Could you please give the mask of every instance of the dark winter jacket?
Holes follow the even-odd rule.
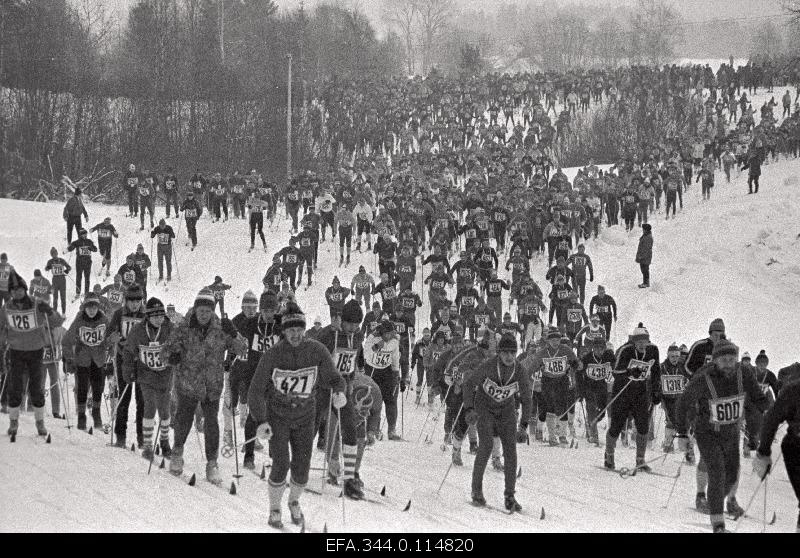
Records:
[[[85,312],[81,312],[72,323],[63,338],[62,347],[63,355],[67,361],[73,361],[77,367],[89,367],[92,362],[99,368],[105,365],[107,356],[108,342],[107,338],[108,332],[108,321],[104,313],[98,310],[94,318],[90,318]]]
[[[653,240],[652,233],[644,232],[640,238],[635,261],[638,263],[646,265],[650,265],[652,261],[652,256]]]
[[[88,214],[81,199],[77,196],[74,196],[68,200],[63,211],[63,219],[71,219],[80,218],[81,214],[88,220]]]
[[[172,369],[163,353],[164,343],[170,338],[174,325],[166,318],[160,328],[156,328],[147,321],[134,325],[128,336],[124,348],[122,358],[122,374],[126,382],[133,380],[156,391],[162,392],[170,389],[172,382]]]

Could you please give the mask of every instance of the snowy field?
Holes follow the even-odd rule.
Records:
[[[640,274],[634,259],[639,234],[613,227],[585,244],[595,266],[595,283],[587,285],[587,300],[601,283],[618,302],[620,319],[611,332],[616,347],[639,321],[644,323],[664,356],[671,341],[688,344],[706,335],[711,318],[723,317],[729,337],[753,355],[765,348],[774,371],[797,360],[800,294],[800,164],[796,159],[765,165],[760,194],[748,197],[744,173],[727,185],[719,173],[711,201],[702,202],[699,185],[691,185],[677,218],[666,221],[660,211],[651,217],[655,242],[650,289],[639,290]],[[444,434],[441,419],[434,427],[434,444],[416,443],[428,409],[414,406],[414,392],[406,392],[403,442],[380,441],[366,452],[361,475],[370,491],[386,489],[386,498],[368,491],[374,502],[341,501],[337,487],[325,486],[323,495],[305,494],[302,501],[309,531],[387,531],[708,532],[708,518],[694,511],[695,466],[679,465],[679,455],[672,454],[652,464],[655,472],[679,477],[668,507],[664,509],[673,481],[671,477],[641,474],[627,480],[601,469],[604,450],[586,445],[580,411],[576,420],[580,444],[577,449],[550,448],[537,442],[518,447],[521,472],[516,495],[526,512],[510,517],[469,505],[472,456],[464,452],[465,467],[452,469],[439,494],[437,489],[450,462],[450,452],[439,449]],[[35,438],[32,414],[22,413],[18,442],[0,450],[0,531],[267,531],[267,483],[246,471],[234,496],[203,481],[204,465],[194,433],[186,444],[186,471],[198,473],[197,486],[184,485],[156,466],[150,475],[140,454],[107,447],[108,436],[65,430],[63,421],[48,420],[53,444]],[[247,222],[242,219],[213,224],[205,214],[198,225],[199,245],[193,253],[186,246],[185,228],[174,218],[169,221],[178,233],[177,264],[169,290],[150,284],[150,293],[186,312],[200,287],[211,283],[216,274],[233,286],[227,300],[230,315],[238,312],[240,296],[249,288],[258,293],[272,254],[287,243],[290,223],[281,217],[267,233],[268,252],[250,252]],[[47,261],[50,246],[65,246],[62,205],[4,200],[0,201],[0,248],[26,280]],[[374,272],[374,255],[354,253],[349,268],[337,268],[338,255],[330,241],[320,246],[319,274],[310,290],[297,293],[309,321],[329,314],[322,295],[335,273],[347,286],[361,263]],[[782,464],[769,479],[767,517],[778,516],[770,532],[794,531],[797,505]],[[89,204],[91,226],[110,216],[121,236],[115,269],[140,241],[150,251],[149,232],[138,232],[139,220],[125,218],[126,208]],[[483,490],[490,504],[502,508],[502,475],[488,467]],[[748,459],[743,459],[738,501],[745,507],[757,485]],[[760,493],[748,516],[739,521],[739,531],[761,531],[762,499]],[[617,467],[633,467],[635,450],[617,446]],[[659,455],[664,429],[662,412],[658,411],[657,442],[647,459]],[[224,483],[232,482],[234,460],[219,458]],[[542,285],[547,260],[533,260],[533,277]],[[321,471],[311,470],[309,486],[319,491]],[[257,470],[267,458],[265,451],[256,455]],[[315,452],[312,467],[321,467],[321,452]],[[77,310],[77,303],[67,307],[70,320]],[[427,303],[418,316],[428,316]]]

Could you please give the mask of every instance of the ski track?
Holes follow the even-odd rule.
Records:
[[[603,228],[598,239],[585,242],[595,268],[595,282],[587,284],[587,303],[600,283],[618,302],[620,320],[611,329],[617,347],[639,321],[645,324],[664,357],[669,342],[690,343],[706,335],[708,323],[716,316],[724,318],[729,337],[754,356],[762,347],[768,353],[773,371],[796,360],[796,331],[800,330],[800,238],[797,226],[800,204],[785,202],[800,196],[800,162],[792,159],[764,165],[760,194],[747,196],[746,173],[735,174],[730,185],[718,171],[711,201],[701,201],[700,185],[692,183],[676,218],[665,221],[663,210],[652,215],[654,250],[650,289],[637,289],[641,274],[634,259],[640,232]],[[309,530],[337,532],[401,531],[686,532],[709,532],[707,520],[690,509],[695,493],[695,467],[684,464],[668,509],[663,509],[673,479],[642,474],[626,479],[601,471],[603,449],[588,445],[578,427],[579,449],[552,448],[536,443],[518,446],[518,465],[524,469],[516,490],[525,515],[504,516],[468,504],[473,457],[463,448],[464,467],[453,467],[439,494],[435,493],[450,462],[450,447],[442,453],[443,419],[425,424],[426,433],[433,431],[433,444],[415,443],[429,408],[414,405],[412,392],[405,404],[405,442],[380,441],[366,450],[361,476],[374,491],[386,485],[388,497],[368,495],[382,504],[346,500],[346,522],[342,521],[341,487],[324,486],[324,495],[305,494],[302,503]],[[235,531],[274,532],[267,525],[267,484],[244,470],[235,496],[226,494],[235,469],[234,459],[218,458],[224,484],[218,489],[205,481],[203,456],[193,432],[185,445],[185,472],[198,475],[195,488],[158,469],[162,457],[156,456],[150,476],[141,454],[106,446],[109,436],[64,429],[65,421],[47,420],[53,444],[34,438],[33,414],[22,413],[17,441],[5,444],[0,454],[0,532],[29,531]],[[211,224],[206,212],[198,224],[198,248],[190,253],[185,227],[174,218],[168,220],[178,235],[175,246],[177,260],[169,290],[155,283],[158,262],[153,254],[148,293],[185,312],[201,287],[210,284],[216,274],[233,285],[225,303],[229,315],[238,314],[241,295],[250,288],[258,293],[272,254],[286,244],[290,226],[280,207],[273,227],[265,227],[268,253],[258,249],[248,254],[249,230],[246,219]],[[49,247],[65,248],[62,203],[42,203],[0,200],[0,248],[26,280],[47,261]],[[309,321],[328,316],[323,294],[335,273],[346,286],[361,263],[375,275],[374,255],[352,251],[351,267],[338,268],[337,245],[322,243],[312,288],[296,293]],[[139,219],[125,218],[126,208],[88,203],[89,227],[110,215],[122,239],[114,249],[113,272],[140,241],[150,254],[149,230],[139,232]],[[777,510],[777,525],[766,527],[769,532],[793,532],[796,506],[782,463],[771,477],[767,515]],[[488,464],[484,479],[484,492],[490,505],[502,509],[503,475]],[[750,469],[750,459],[743,459],[738,501],[745,506],[758,484]],[[676,473],[679,453],[651,464],[656,472]],[[532,261],[532,276],[541,286],[548,262],[540,255]],[[617,466],[633,466],[634,450],[617,445]],[[761,531],[760,520],[743,522],[738,531]],[[321,471],[310,471],[309,486],[318,490]],[[659,455],[663,426],[647,459]],[[419,321],[428,321],[428,298],[424,296]],[[760,494],[748,514],[761,517]],[[753,101],[756,109],[771,96],[762,91]],[[79,305],[68,302],[68,319],[72,319]],[[74,292],[74,283],[68,279],[68,301]],[[290,519],[284,494],[284,521]],[[100,262],[95,255],[92,282]],[[321,461],[321,452],[314,451],[314,463]],[[74,404],[70,402],[71,421],[74,426]],[[74,255],[62,256],[74,266]],[[564,169],[571,179],[577,170]],[[774,88],[778,100],[784,88]],[[401,511],[410,498],[410,511]],[[158,207],[156,221],[165,215]]]

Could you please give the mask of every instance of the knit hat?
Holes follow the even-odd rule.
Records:
[[[360,266],[359,267],[359,273],[364,273],[366,271],[364,266],[362,265]]]
[[[363,319],[363,312],[358,301],[354,300],[350,300],[343,307],[341,316],[342,322],[354,323],[355,324],[360,324]]]
[[[85,228],[81,228],[77,230],[79,231],[78,232],[79,236],[83,236],[88,234],[88,233]]]
[[[222,278],[219,276],[215,276],[214,281],[216,283],[220,283],[222,282]]]
[[[394,324],[390,321],[387,320],[380,323],[376,329],[376,333],[379,335],[382,335],[386,333],[394,333]]]
[[[680,347],[680,351],[682,355],[688,355],[689,351],[688,347],[684,344],[683,343]]]
[[[566,261],[564,257],[563,256],[559,256],[556,261],[558,263],[565,263]]]
[[[306,324],[305,315],[297,304],[290,301],[286,305],[281,321],[281,324],[284,329],[296,327],[306,328]]]
[[[738,353],[738,347],[733,343],[725,339],[718,342],[714,347],[712,353],[712,359],[716,359],[723,356],[730,355],[736,356]]]
[[[741,359],[742,361],[747,360],[751,360],[751,356],[750,356],[749,352],[745,351],[742,356]]]
[[[756,357],[755,360],[756,364],[757,363],[761,360],[765,360],[767,365],[769,363],[769,359],[764,349],[762,349]]]
[[[194,308],[197,308],[201,306],[207,306],[213,309],[215,306],[215,300],[213,292],[209,289],[204,287],[200,291],[196,297],[194,303]]]
[[[259,300],[251,290],[247,290],[243,295],[241,304],[244,308],[244,306],[256,306],[259,304]]]
[[[633,331],[630,337],[630,341],[633,342],[644,340],[649,341],[649,333],[641,321]]]
[[[272,290],[267,290],[261,294],[259,301],[259,310],[273,310],[277,309],[278,305],[277,300],[277,296]]]
[[[561,339],[561,335],[560,331],[556,328],[551,327],[547,333],[546,338],[547,340],[556,339],[560,340]]]
[[[83,304],[84,307],[91,305],[94,305],[99,307],[100,303],[100,299],[96,294],[92,293],[88,293],[85,297]]]
[[[146,314],[148,318],[153,318],[163,316],[165,316],[165,309],[162,301],[155,297],[151,297],[146,304]]]
[[[498,344],[498,352],[511,352],[516,354],[518,347],[517,342],[515,337],[511,335],[504,335],[500,340]]]
[[[54,247],[51,247],[50,252],[51,257],[55,258],[58,254],[58,250]]]
[[[646,232],[651,232],[652,227],[651,226],[649,223],[644,223],[642,226],[643,231]]]
[[[27,284],[23,278],[14,270],[10,275],[8,281],[8,292],[12,291],[16,289],[22,289],[27,291]]]
[[[709,334],[715,331],[719,331],[720,332],[725,333],[725,326],[723,320],[720,318],[716,318],[710,323],[709,330]]]
[[[127,289],[125,296],[125,300],[143,300],[144,296],[142,288],[138,284],[134,284]]]
[[[668,348],[667,352],[669,353],[676,352],[680,353],[680,349],[677,344],[673,342]]]

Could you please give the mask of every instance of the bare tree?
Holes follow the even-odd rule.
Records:
[[[454,12],[455,4],[454,0],[414,0],[419,14],[419,19],[420,31],[423,54],[422,68],[423,74],[428,72],[431,66],[432,56],[437,44],[449,22]]]
[[[418,17],[417,6],[417,0],[384,0],[383,9],[383,17],[386,22],[397,31],[403,39],[405,44],[405,50],[408,75],[413,75],[414,71],[414,59],[413,36],[414,26]]]
[[[682,18],[672,5],[665,0],[638,0],[637,6],[631,18],[630,55],[631,60],[635,62],[642,62],[653,65],[659,65],[673,59],[676,46],[682,42],[683,37]]]
[[[605,67],[616,67],[625,58],[625,33],[621,25],[617,19],[613,17],[605,17],[597,26],[592,35],[592,46],[593,56]]]
[[[545,69],[563,72],[580,65],[584,62],[590,45],[590,34],[587,22],[582,14],[571,9],[559,9],[544,16],[541,11],[527,11],[524,23],[521,27],[520,39],[524,52],[541,67]]]
[[[750,52],[750,59],[761,61],[776,59],[782,56],[784,48],[783,37],[780,31],[772,21],[767,20],[755,28],[751,39]]]

